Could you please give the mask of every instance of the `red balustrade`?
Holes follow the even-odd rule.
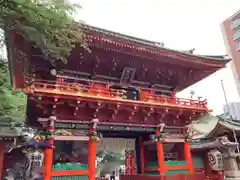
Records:
[[[173,106],[176,105],[182,107],[189,107],[196,108],[207,109],[207,100],[196,100],[179,98],[167,96],[153,94],[151,90],[147,90],[143,89],[140,90],[140,100],[129,100],[124,97],[126,90],[110,88],[108,84],[98,83],[81,84],[71,83],[67,83],[60,81],[56,84],[56,82],[53,82],[41,80],[32,80],[27,82],[26,81],[25,92],[28,93],[41,92],[43,93],[64,94],[72,96],[77,96],[81,97],[81,96],[94,98],[111,99],[115,99],[121,101],[135,101],[148,104],[161,105],[169,105]]]
[[[164,180],[205,180],[205,176],[204,173],[196,173],[194,174],[182,174],[167,176],[161,176],[161,177],[158,175],[122,175],[120,176],[120,180],[161,180],[159,179]]]

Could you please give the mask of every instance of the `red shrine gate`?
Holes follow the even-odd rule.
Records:
[[[56,129],[63,129],[72,131],[71,139],[79,140],[79,136],[88,143],[88,165],[81,167],[75,165],[71,170],[64,168],[67,164],[62,165],[60,169],[52,167],[53,148],[45,151],[44,180],[49,180],[53,177],[65,176],[63,178],[71,176],[80,176],[91,180],[95,180],[96,171],[95,166],[97,139],[101,139],[100,133],[109,137],[136,138],[140,139],[136,148],[137,174],[133,175],[135,168],[131,162],[133,158],[127,162],[132,167],[126,172],[133,174],[121,176],[121,180],[135,179],[139,180],[143,179],[178,178],[183,179],[187,177],[198,179],[204,179],[202,174],[195,173],[190,150],[191,136],[187,126],[194,120],[208,113],[207,101],[200,98],[198,100],[177,98],[176,93],[182,90],[224,67],[228,60],[221,56],[205,56],[195,55],[190,51],[183,52],[169,49],[158,43],[132,37],[90,26],[84,25],[83,27],[91,53],[77,46],[72,51],[66,64],[59,64],[60,69],[56,69],[48,60],[44,59],[38,49],[23,41],[19,35],[14,35],[14,38],[10,39],[12,46],[7,48],[11,54],[10,58],[14,84],[28,95],[28,123],[33,126],[43,127],[49,131]],[[179,144],[185,147],[172,149],[182,156],[177,156],[175,160],[165,160],[164,144],[170,143]],[[12,48],[24,49],[28,55],[28,67],[18,67],[26,62],[18,63],[15,59],[18,55]],[[154,144],[156,149],[150,154],[144,154],[143,143],[147,148],[149,144]],[[147,156],[155,155],[154,161],[146,162]],[[86,135],[79,135],[77,130],[85,131]],[[61,137],[67,139],[68,134]],[[98,123],[92,120],[98,118]],[[49,119],[52,115],[56,119]],[[28,77],[22,75],[28,73]]]
[[[151,177],[153,172],[157,172],[161,173],[163,178],[168,173],[174,173],[184,171],[189,172],[192,178],[200,174],[194,172],[194,168],[190,150],[189,141],[186,142],[185,140],[180,138],[181,134],[178,135],[178,138],[174,137],[168,137],[164,139],[164,142],[159,140],[153,139],[153,141],[146,136],[146,132],[141,132],[142,136],[145,133],[144,140],[141,138],[135,139],[139,147],[135,146],[135,150],[126,151],[126,160],[125,158],[126,171],[125,176],[120,176],[121,179],[128,178],[132,175],[136,175],[135,178],[140,177],[137,175],[141,174],[141,178],[144,174],[146,178],[150,176]],[[119,126],[105,125],[97,124],[96,119],[89,125],[66,123],[58,123],[56,119],[50,118],[49,121],[56,121],[55,128],[59,129],[60,127],[66,129],[72,130],[73,127],[77,127],[81,129],[86,128],[93,127],[89,129],[90,132],[84,135],[74,134],[71,135],[55,136],[55,140],[76,141],[83,141],[88,142],[88,160],[84,162],[87,164],[85,168],[76,169],[60,168],[62,169],[54,168],[57,166],[53,164],[53,150],[51,149],[46,150],[45,155],[45,167],[44,165],[45,175],[51,177],[68,176],[79,177],[83,178],[88,176],[88,179],[95,179],[96,169],[96,161],[97,143],[102,143],[97,141],[98,136],[93,135],[92,132],[103,132],[103,135],[110,136],[107,133],[106,129],[109,128],[113,131],[110,137],[114,135],[115,136],[124,133],[127,138],[133,135],[137,135],[136,130],[140,131],[134,127],[123,127]],[[164,144],[174,143],[183,144],[184,156],[182,161],[180,157],[178,159],[177,156],[169,161],[169,158],[165,157],[171,153],[165,153]],[[142,128],[142,130],[150,132],[155,130],[157,135],[161,132],[161,128],[148,128]],[[40,118],[39,121],[43,126],[46,126],[47,119]],[[151,151],[147,151],[147,149],[151,144],[155,145],[156,142],[155,150]],[[60,163],[61,166],[67,166],[68,162]],[[149,164],[155,164],[156,162],[158,166],[150,167]],[[171,130],[171,127],[166,127],[166,132]],[[174,151],[179,151],[181,150],[178,146]],[[186,174],[179,177],[186,177],[188,173],[184,174]],[[119,133],[116,129],[121,130]],[[125,128],[125,132],[123,132],[123,128]],[[176,128],[179,130],[182,128]],[[158,136],[154,137],[158,139]],[[175,129],[175,133],[177,132]]]

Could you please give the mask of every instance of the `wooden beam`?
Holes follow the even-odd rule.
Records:
[[[166,138],[165,140],[164,138],[164,143],[183,143],[184,141],[184,139],[176,138]],[[144,145],[146,146],[152,144],[154,144],[157,143],[150,140],[148,141],[144,141],[143,144]]]
[[[169,171],[184,170],[188,170],[188,166],[165,166],[165,170],[166,172]],[[160,169],[158,167],[155,167],[151,168],[145,168],[145,171],[157,171]]]
[[[63,141],[88,141],[89,140],[89,136],[61,136],[55,135],[54,138],[54,140]]]

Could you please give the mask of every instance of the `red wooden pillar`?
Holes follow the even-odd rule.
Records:
[[[91,180],[95,180],[96,170],[95,164],[96,156],[96,142],[94,142],[91,140],[89,140],[89,155],[88,160],[89,174],[89,178],[87,179]]]
[[[165,165],[164,154],[163,143],[161,142],[157,142],[156,147],[157,145],[157,150],[158,164],[159,174],[163,176],[164,174],[165,176]],[[160,136],[160,130],[158,127],[156,130],[156,136]]]
[[[0,179],[4,179],[2,177],[3,169],[4,165],[3,167],[4,155],[4,144],[1,143],[0,146]]]
[[[90,139],[89,137],[88,151],[89,155],[88,153],[88,165],[89,171],[88,180],[95,180],[96,170],[96,152],[97,150],[96,141],[91,139],[92,132],[96,132],[96,126],[97,121],[93,120],[93,124],[91,128],[90,127],[89,135]]]
[[[137,174],[136,161],[136,155],[134,150],[131,150],[131,173],[132,175],[136,175]]]
[[[45,149],[44,154],[44,180],[51,180],[52,171],[53,157],[53,148],[47,148],[49,149]],[[54,122],[56,119],[56,117],[53,117],[53,116],[49,118],[49,126],[48,131],[54,131]],[[49,143],[52,145],[54,145],[54,140],[49,140]]]
[[[50,149],[46,149],[44,152],[44,180],[51,180],[52,166],[52,158],[53,150],[52,148]],[[53,141],[52,139],[51,141]]]
[[[131,175],[131,156],[130,151],[126,149],[125,152],[125,175]]]
[[[190,143],[189,142],[185,142],[184,145],[184,149],[185,159],[187,163],[188,169],[190,174],[193,174],[194,172],[193,162],[191,154],[190,145]]]
[[[141,174],[144,174],[145,165],[144,152],[144,148],[143,139],[141,135],[139,138],[139,144],[140,148],[139,146],[140,150],[140,160]]]

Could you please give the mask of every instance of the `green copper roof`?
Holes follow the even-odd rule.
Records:
[[[22,127],[24,126],[24,123],[20,122],[13,121],[13,119],[16,120],[18,120],[14,118],[10,118],[0,117],[0,136],[5,137],[9,137],[20,136],[21,128]]]
[[[233,130],[238,134],[240,135],[240,121],[235,120],[228,116],[229,115],[224,115],[214,116],[210,114],[208,114],[201,117],[197,120],[196,119],[197,123],[192,124],[193,129],[196,136],[194,136],[194,139],[201,139],[214,138],[220,135],[226,133],[224,132],[233,133]]]

